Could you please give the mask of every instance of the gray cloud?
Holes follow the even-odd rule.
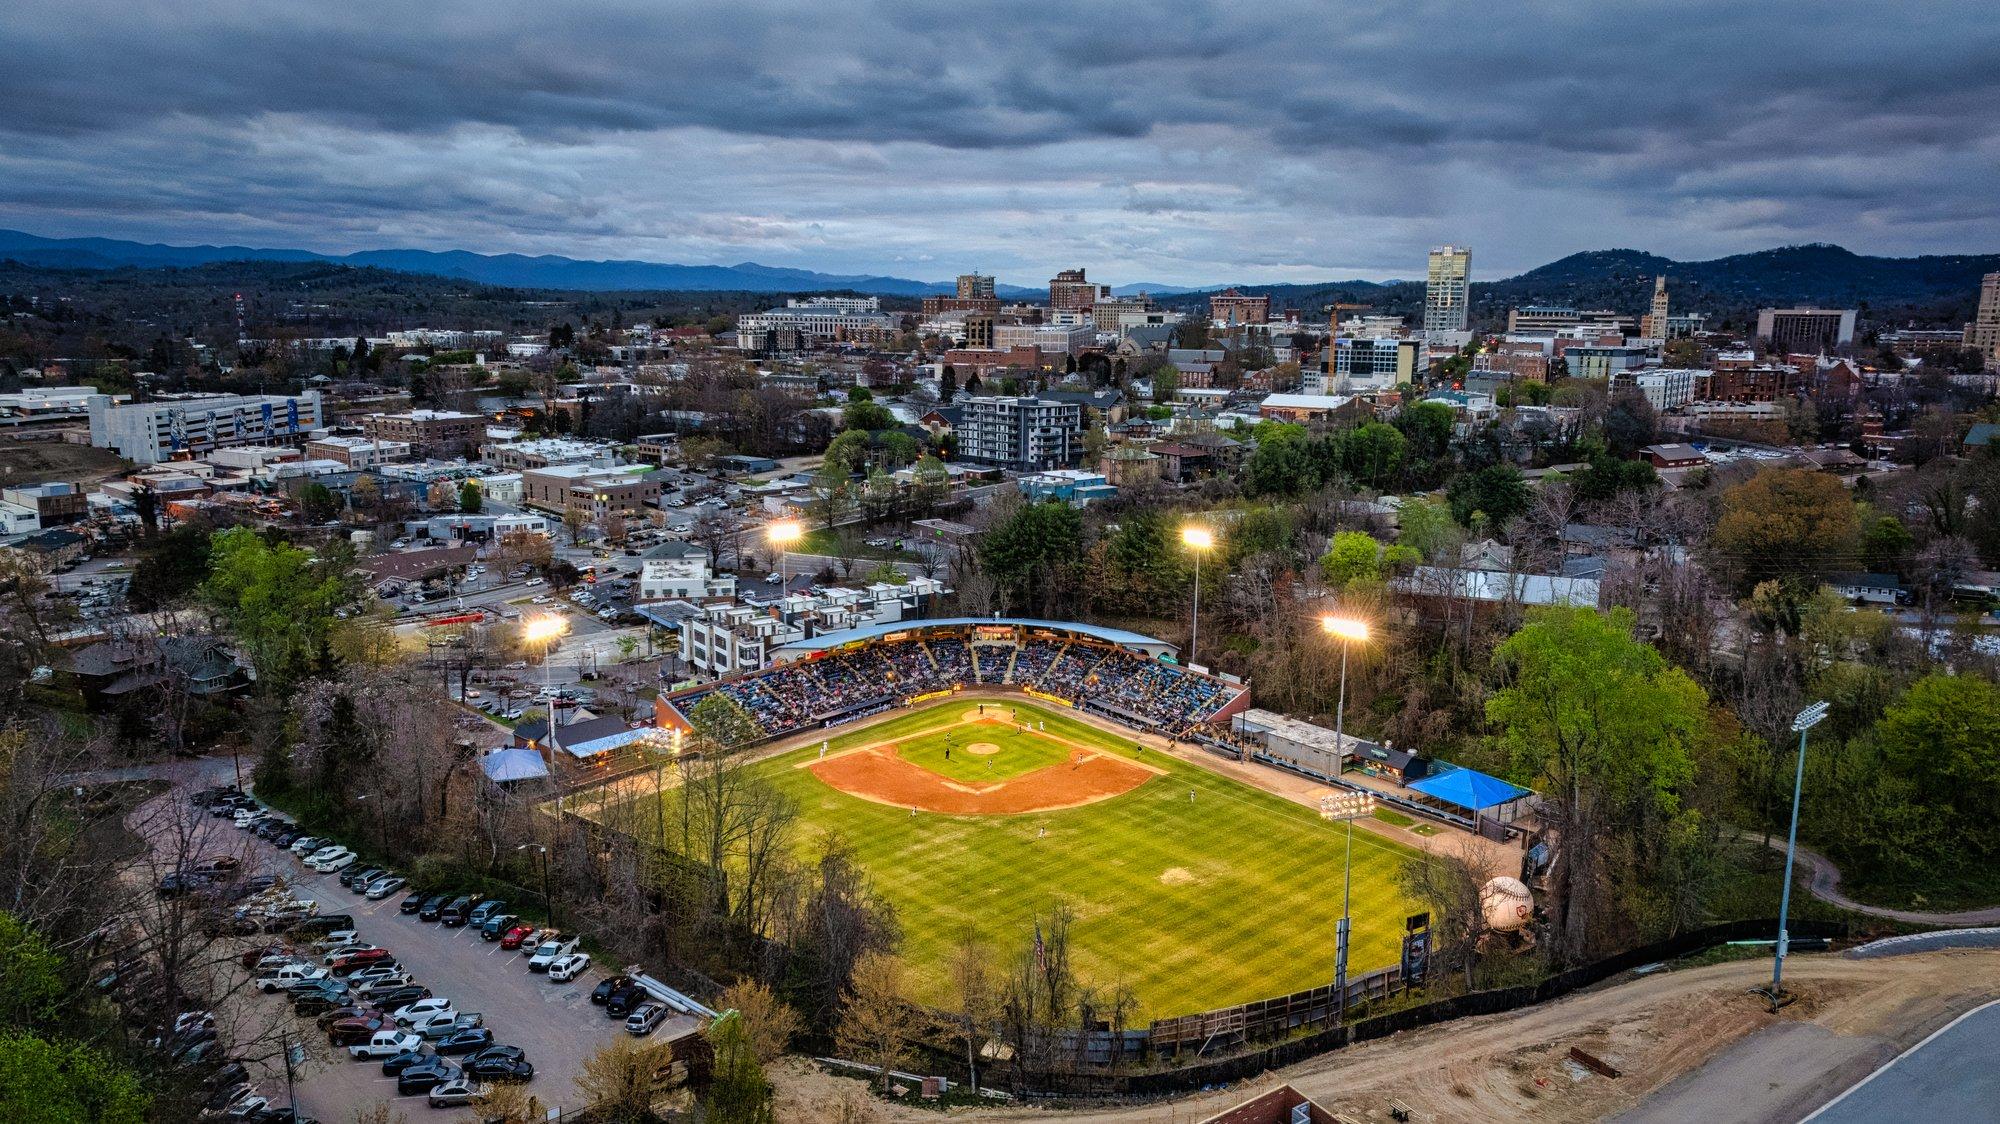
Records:
[[[1028,284],[1069,263],[1106,275],[1180,282],[1414,275],[1430,241],[1471,242],[1477,275],[1505,274],[1577,249],[1633,244],[1684,258],[1822,238],[1887,253],[1994,250],[2000,238],[1992,191],[2000,165],[2000,34],[1984,2],[1941,0],[1894,8],[1867,2],[1524,3],[1125,3],[660,4],[651,0],[423,4],[181,1],[169,6],[79,0],[0,13],[0,222],[50,234],[103,233],[181,241],[252,240],[338,250],[398,245],[689,261],[754,260],[848,271],[892,269],[938,276],[976,265]]]

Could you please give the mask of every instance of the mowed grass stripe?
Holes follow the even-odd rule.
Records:
[[[808,842],[829,830],[845,838],[899,917],[918,999],[949,1002],[944,968],[961,932],[971,926],[1003,960],[1031,944],[1034,920],[1060,897],[1077,911],[1072,954],[1085,981],[1104,990],[1122,981],[1137,994],[1144,1018],[1184,1014],[1315,986],[1331,980],[1345,828],[1321,822],[1315,811],[1133,743],[1043,707],[1008,702],[1027,721],[1046,724],[1049,733],[1143,762],[1165,772],[1126,794],[1075,809],[1007,816],[916,815],[839,793],[802,767],[818,757],[817,743],[758,766],[799,801]],[[1350,964],[1355,975],[1395,961],[1407,907],[1394,880],[1404,850],[1363,830],[1354,833],[1354,941]],[[956,721],[975,704],[952,700],[832,739],[832,750],[874,744]]]

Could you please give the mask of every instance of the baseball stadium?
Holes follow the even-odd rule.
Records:
[[[1081,979],[1095,988],[1128,987],[1146,1019],[1175,1016],[1324,986],[1332,979],[1347,835],[1323,821],[1316,807],[1237,778],[1256,776],[1218,751],[1229,716],[1249,706],[1245,684],[1181,666],[1171,645],[1139,634],[1077,623],[958,617],[831,633],[778,648],[767,670],[681,690],[655,702],[660,725],[689,731],[694,707],[716,693],[742,706],[761,730],[757,769],[796,801],[811,838],[835,832],[850,846],[898,917],[916,1000],[949,1002],[945,965],[968,928],[1003,956],[1023,947],[1058,899],[1074,910],[1069,949]],[[1366,831],[1353,833],[1351,972],[1395,964],[1408,911],[1395,880],[1404,849]]]

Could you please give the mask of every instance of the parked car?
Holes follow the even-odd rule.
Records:
[[[427,1092],[434,1087],[459,1076],[461,1071],[442,1058],[430,1057],[403,1070],[397,1077],[397,1091],[399,1095],[410,1095]]]
[[[292,963],[277,968],[254,981],[256,988],[266,993],[273,993],[286,989],[289,985],[326,979],[330,975],[325,968],[302,963]]]
[[[487,918],[480,926],[480,933],[484,941],[499,941],[506,931],[512,928],[518,919],[515,915],[507,913],[495,913]]]
[[[329,1031],[335,1024],[345,1020],[379,1018],[385,1015],[375,1004],[353,1003],[348,1005],[323,1012],[315,1018],[316,1026],[323,1031]]]
[[[443,1013],[455,1014],[455,1009],[450,999],[443,997],[433,996],[393,1010],[392,1015],[397,1022],[407,1024],[415,1020]]]
[[[365,1042],[348,1047],[350,1056],[356,1060],[385,1058],[420,1048],[421,1040],[414,1034],[400,1031],[384,1030],[375,1033]]]
[[[391,876],[379,880],[367,886],[365,892],[367,900],[381,900],[401,890],[407,883],[403,877],[397,876]]]
[[[641,1004],[651,999],[650,993],[635,982],[609,992],[605,1002],[607,1016],[618,1017],[626,1014]]]
[[[435,1040],[433,1048],[438,1055],[445,1056],[472,1054],[494,1044],[494,1036],[491,1030],[481,1027],[455,1029]]]
[[[396,1076],[412,1066],[426,1061],[432,1056],[423,1052],[420,1047],[412,1049],[384,1059],[381,1064],[382,1072],[387,1076]]]
[[[612,993],[633,983],[632,977],[622,974],[609,977],[602,981],[594,988],[589,997],[590,1002],[597,1005],[604,1005]]]
[[[392,965],[396,963],[392,954],[386,949],[369,949],[353,953],[336,961],[328,967],[334,976],[345,976],[361,968],[379,965]]]
[[[314,836],[305,836],[294,841],[287,849],[296,855],[305,856],[330,845],[328,841],[322,838]]]
[[[399,905],[399,912],[405,915],[416,914],[429,899],[429,895],[419,892],[408,895]]]
[[[411,978],[406,969],[399,965],[389,964],[380,964],[360,969],[348,976],[348,985],[358,990],[365,989],[381,983],[400,984],[408,982]]]
[[[468,1074],[484,1079],[502,1081],[527,1081],[533,1078],[535,1069],[518,1046],[492,1046],[466,1059],[465,1069]]]
[[[500,942],[501,948],[507,950],[515,950],[521,948],[524,942],[537,931],[531,925],[515,925],[507,930],[502,936]]]
[[[569,982],[585,971],[591,962],[591,958],[587,953],[573,952],[554,961],[548,967],[548,976],[552,982],[561,983]]]
[[[351,889],[363,888],[376,878],[385,875],[389,872],[379,867],[360,868],[356,867],[341,872],[338,878],[339,883],[344,887]]]
[[[301,1015],[314,1015],[334,1009],[348,1001],[350,994],[348,990],[334,981],[317,981],[314,985],[291,992],[294,1013]]]
[[[668,1010],[664,1004],[650,1001],[639,1004],[626,1019],[625,1028],[627,1032],[635,1036],[648,1036],[666,1019]]]
[[[564,940],[559,938],[544,942],[529,960],[528,967],[531,972],[546,972],[553,963],[568,956],[576,950],[577,942],[575,938]]]
[[[465,925],[471,912],[479,901],[477,895],[466,895],[453,900],[439,912],[438,921],[443,927],[459,927]]]
[[[483,925],[487,919],[506,910],[507,903],[503,900],[497,899],[488,899],[479,902],[473,907],[466,921],[468,925]]]
[[[414,983],[364,988],[357,995],[370,1004],[392,1010],[430,997],[430,989]]]
[[[553,928],[542,928],[531,933],[520,945],[520,952],[525,957],[532,957],[538,953],[542,945],[552,940],[557,940],[560,936],[560,931]]]
[[[427,1095],[428,1102],[433,1109],[468,1105],[486,1094],[486,1086],[462,1075],[441,1082],[431,1087]]]
[[[460,1030],[477,1029],[483,1025],[483,1015],[476,1013],[463,1013],[447,1010],[412,1020],[410,1028],[430,1042],[440,1040]]]
[[[311,868],[322,873],[332,873],[343,869],[357,861],[358,857],[354,852],[343,849],[332,854],[310,862],[306,864]]]
[[[379,1017],[356,1017],[337,1020],[326,1029],[330,1043],[335,1046],[350,1046],[370,1040],[376,1033],[385,1029],[394,1029],[391,1020]]]
[[[327,950],[322,956],[320,962],[325,965],[331,965],[337,961],[356,953],[374,950],[378,947],[366,942],[355,941],[333,947]]]
[[[424,902],[417,914],[419,920],[427,922],[437,921],[446,905],[453,899],[447,895],[435,895]]]

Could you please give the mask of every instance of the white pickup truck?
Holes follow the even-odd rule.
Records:
[[[349,1054],[356,1059],[382,1059],[418,1049],[423,1041],[418,1035],[404,1031],[382,1030],[374,1033],[367,1042],[349,1046]]]
[[[300,983],[328,978],[329,974],[325,968],[304,963],[295,962],[281,966],[256,980],[255,985],[262,991],[267,993],[276,992]]]

